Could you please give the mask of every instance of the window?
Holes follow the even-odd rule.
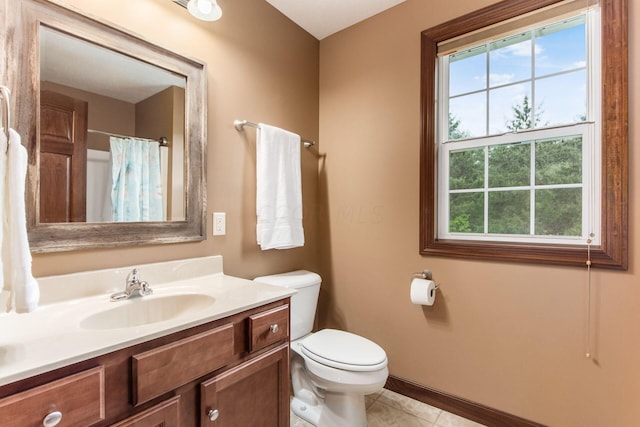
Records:
[[[423,113],[421,179],[421,254],[584,265],[587,258],[587,239],[591,240],[591,258],[594,266],[625,269],[627,262],[627,53],[626,0],[601,0],[600,5],[588,7],[586,1],[511,1],[507,0],[423,32],[422,55],[422,99]]]
[[[599,169],[590,166],[599,162],[598,140],[599,118],[599,30],[597,9],[576,12],[568,18],[537,25],[531,29],[491,40],[438,58],[438,88],[440,93],[437,114],[439,154],[439,237],[464,240],[576,243],[585,242],[593,232],[593,243],[598,245],[599,215],[591,210],[599,193]]]

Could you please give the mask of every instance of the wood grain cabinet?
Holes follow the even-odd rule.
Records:
[[[132,416],[122,421],[112,425],[112,427],[147,427],[151,426],[156,427],[179,427],[179,404],[180,396],[177,396],[159,404],[147,410]]]
[[[244,426],[259,427],[289,427],[289,348],[286,344],[222,373],[201,384],[201,426],[232,427]]]
[[[287,427],[289,423],[289,299],[286,298],[221,319],[158,338],[0,387],[0,426],[5,427],[57,426],[136,427],[156,426],[171,427]],[[42,424],[47,416],[50,424]]]
[[[92,425],[104,420],[105,395],[104,368],[100,366],[95,368],[73,374],[28,390],[11,395],[0,400],[0,425],[7,427],[21,427],[67,425]]]

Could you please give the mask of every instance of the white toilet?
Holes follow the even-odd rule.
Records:
[[[253,279],[263,283],[297,289],[297,293],[291,297],[291,378],[294,396],[291,403],[293,412],[301,418],[318,427],[363,427],[367,425],[364,396],[382,389],[388,376],[386,351],[372,341],[357,335],[339,330],[327,329],[312,333],[321,280],[318,274],[303,270],[261,277]]]

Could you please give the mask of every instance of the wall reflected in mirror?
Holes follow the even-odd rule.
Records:
[[[174,221],[185,221],[186,186],[185,181],[185,97],[186,77],[46,26],[40,26],[40,184],[39,223]]]

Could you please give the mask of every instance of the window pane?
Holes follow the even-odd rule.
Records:
[[[536,190],[536,208],[535,235],[573,236],[580,236],[582,229],[582,188],[563,188],[561,189]]]
[[[531,33],[529,32],[494,42],[489,45],[490,51],[490,67],[489,82],[491,87],[499,86],[524,80],[531,79],[532,74],[531,45]]]
[[[484,188],[484,167],[485,159],[484,148],[454,151],[450,152],[449,163],[449,190]]]
[[[530,102],[531,98],[531,87],[530,83],[511,85],[490,91],[490,123],[489,121],[490,134],[498,134],[510,131],[526,129],[532,127],[533,119],[533,113]]]
[[[582,183],[582,137],[578,135],[562,138],[536,141],[536,185],[578,184]]]
[[[525,142],[521,143],[496,145],[489,148],[489,188],[506,187],[526,186],[530,185],[530,165],[531,161],[530,142]]]
[[[462,128],[462,124],[460,120],[449,112],[448,127],[448,140],[456,140],[471,137],[470,132]]]
[[[529,234],[530,230],[530,191],[498,191],[489,193],[489,233],[496,234]]]
[[[449,117],[453,117],[459,121],[459,130],[469,136],[474,137],[486,135],[486,101],[485,92],[480,93],[451,98],[449,102]]]
[[[484,193],[480,192],[475,193],[460,193],[450,194],[450,205],[449,228],[449,232],[480,233],[484,233]]]
[[[584,15],[573,19],[550,25],[537,30],[536,35],[535,59],[536,65],[535,69],[536,77],[574,69],[586,66],[586,55],[585,18]]]
[[[586,91],[586,70],[581,70],[569,73],[537,80],[535,92],[536,96],[536,105],[538,112],[541,126],[546,126],[586,121],[586,104],[587,100]]]
[[[486,47],[485,45],[457,53],[449,56],[449,95],[452,96],[484,89],[486,88]]]

